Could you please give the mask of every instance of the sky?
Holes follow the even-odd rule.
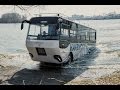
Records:
[[[27,9],[27,11],[22,10],[19,8],[15,6],[15,7],[12,5],[0,5],[0,16],[5,13],[17,12],[18,13],[25,15],[27,15],[28,18],[34,15],[34,14],[45,13],[62,13],[68,16],[70,16],[74,14],[89,16],[98,15],[102,15],[106,14],[110,12],[114,12],[115,11],[116,13],[120,13],[120,5],[40,5],[40,9],[39,6],[35,7],[31,7]],[[26,13],[28,12],[31,14]],[[22,6],[24,6],[23,4]]]

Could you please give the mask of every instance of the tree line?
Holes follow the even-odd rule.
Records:
[[[6,13],[2,15],[0,19],[0,23],[21,23],[22,21],[27,19],[28,18],[22,15],[17,14],[19,13]]]

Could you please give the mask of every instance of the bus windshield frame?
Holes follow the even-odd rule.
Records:
[[[59,24],[55,23],[57,24],[49,24],[45,23],[41,24],[42,23],[38,23],[34,24],[29,24],[28,34],[27,35],[27,39],[34,40],[58,40],[59,38],[59,30],[60,32],[59,28]]]

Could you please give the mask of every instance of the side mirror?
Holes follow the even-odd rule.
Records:
[[[21,26],[21,30],[22,30],[24,26],[22,22]]]
[[[22,21],[21,26],[21,31],[24,27],[23,23],[24,25],[24,22],[29,23],[31,22],[27,20],[23,20],[25,21]]]

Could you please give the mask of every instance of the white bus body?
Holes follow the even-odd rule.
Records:
[[[42,33],[40,32],[45,33],[41,31],[41,30],[37,32],[38,36],[33,35],[29,34],[31,29],[31,27],[29,26],[28,34],[26,40],[26,46],[28,50],[32,60],[43,62],[51,63],[60,64],[75,60],[80,57],[88,53],[90,49],[90,48],[95,47],[96,43],[96,32],[95,30],[85,26],[81,25],[79,26],[83,28],[78,28],[75,30],[74,29],[72,34],[70,28],[63,26],[64,29],[63,30],[66,34],[65,38],[64,35],[62,37],[62,25],[60,28],[60,25],[58,31],[60,32],[59,36],[55,36],[55,37],[51,35],[52,36],[47,35],[43,37],[43,35],[40,35],[40,38],[43,38],[41,39],[37,39],[39,35],[38,32],[39,33],[41,34]],[[35,26],[40,26],[41,29],[41,22],[40,23],[40,25],[38,25],[39,20],[39,17],[37,17],[35,19],[34,17],[33,21],[25,21],[27,22],[31,25],[34,24]],[[53,38],[57,37],[57,39],[51,39],[47,37],[52,37]],[[90,36],[91,31],[93,33],[93,37],[91,37],[92,33]],[[21,29],[23,29],[23,22],[21,26]],[[42,17],[40,17],[40,21],[42,19]],[[47,22],[44,21],[42,24]],[[35,31],[33,28],[32,32]],[[38,20],[36,22],[34,19]],[[86,36],[86,32],[88,32],[88,33]],[[72,23],[69,20],[70,24]],[[45,37],[46,39],[42,39]],[[77,25],[76,22],[75,25]],[[49,33],[49,31],[46,32]],[[76,31],[75,34],[74,31],[75,31]],[[89,40],[92,39],[92,41]],[[32,22],[34,21],[34,23]],[[48,22],[50,21],[46,21]],[[48,23],[47,25],[49,25]],[[85,29],[87,30],[84,30]]]

